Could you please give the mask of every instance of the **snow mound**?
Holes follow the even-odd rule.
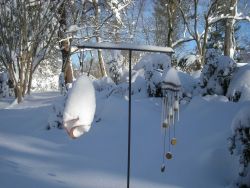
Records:
[[[236,115],[233,120],[232,123],[231,127],[233,132],[237,130],[235,129],[246,128],[250,128],[250,107],[248,106],[243,108],[236,114]]]
[[[201,88],[203,88],[204,92],[204,94],[208,94],[213,95],[211,94],[225,95],[227,91],[232,75],[232,74],[235,70],[236,66],[236,64],[234,60],[226,56],[221,56],[219,57],[215,57],[206,63],[202,71],[201,80]]]
[[[196,70],[198,70],[199,56],[191,54],[190,54],[188,55],[187,55],[183,57],[178,61],[178,65],[181,69],[182,70],[186,72],[198,71]]]
[[[164,54],[150,54],[142,57],[142,59],[135,65],[133,69],[136,72],[140,71],[139,72],[138,74],[135,74],[135,81],[138,76],[138,78],[141,84],[145,84],[144,83],[141,78],[142,74],[143,75],[146,82],[146,89],[148,96],[153,97],[157,96],[161,96],[161,89],[162,75],[163,73],[168,71],[171,67],[171,59],[168,55]],[[138,89],[134,87],[134,91],[135,90],[139,91],[144,90],[145,86],[137,84]]]
[[[159,69],[164,70],[169,69],[171,66],[171,59],[168,55],[164,54],[148,54],[150,55],[146,55],[132,68],[135,70],[144,69],[146,71],[151,71],[155,69]]]
[[[227,94],[227,95],[231,100],[236,101],[246,101],[250,100],[250,65],[248,64],[246,65],[238,68],[238,69],[233,76],[228,89]]]
[[[7,97],[14,96],[14,90],[13,85],[10,79],[9,78],[8,74],[4,72],[0,72],[0,98],[3,97]]]
[[[109,77],[103,77],[103,78],[96,80],[93,82],[95,90],[100,92],[106,90],[110,90],[114,88],[115,86],[116,88],[116,85],[113,80]]]
[[[94,88],[92,83],[89,79],[89,78],[83,75],[77,79],[69,93],[66,103],[63,116],[63,123],[68,133],[72,138],[76,138],[80,136],[86,132],[88,132],[93,121],[96,107],[95,94]]]
[[[238,187],[250,187],[250,135],[250,109],[249,105],[247,105],[241,109],[240,110],[236,115],[233,120],[231,125],[232,131],[232,137],[229,138],[229,149],[231,153],[232,154],[236,154],[234,155],[239,156],[239,163],[238,161],[239,168],[238,172],[239,176],[237,180],[236,181],[238,185]]]

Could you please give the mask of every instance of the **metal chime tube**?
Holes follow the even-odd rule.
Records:
[[[176,141],[175,128],[175,124],[179,119],[179,89],[177,88],[176,90],[168,87],[165,87],[163,92],[164,92],[163,98],[162,101],[162,119],[161,117],[162,128],[164,129],[163,146],[163,159],[161,168],[161,172],[165,172],[165,158],[168,159],[172,159],[173,156],[171,152],[171,144],[172,146],[176,145],[177,139]],[[167,153],[165,149],[166,147],[166,142],[168,142],[168,150]],[[167,121],[169,126],[165,126]],[[172,136],[171,129],[173,129],[173,134]],[[166,137],[168,137],[168,140],[166,140]]]

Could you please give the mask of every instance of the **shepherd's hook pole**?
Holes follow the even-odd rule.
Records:
[[[132,54],[132,50],[129,50],[129,99],[128,103],[129,101],[128,114],[128,149],[127,166],[127,188],[131,187],[130,186],[130,153],[131,147],[130,149],[131,141],[131,81],[132,73],[131,75],[132,69],[131,60]]]

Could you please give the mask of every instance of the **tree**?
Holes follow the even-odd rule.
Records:
[[[178,27],[179,25],[177,21],[178,15],[177,9],[176,5],[173,0],[161,0],[159,1],[155,1],[154,4],[154,8],[155,28],[155,37],[156,45],[163,46],[167,46],[172,47],[172,43],[176,40]]]
[[[228,56],[232,58],[234,57],[235,46],[234,29],[235,19],[231,18],[227,18],[229,19],[226,19],[225,31],[224,48],[224,55]],[[229,15],[233,17],[237,16],[236,15],[236,11],[237,3],[238,0],[230,0],[228,12],[228,16]]]
[[[59,25],[58,36],[60,40],[59,45],[61,50],[62,58],[62,68],[61,72],[62,72],[64,77],[64,81],[63,85],[65,85],[69,84],[73,82],[73,73],[72,66],[70,58],[71,54],[71,46],[70,41],[67,35],[67,30],[71,23],[70,17],[69,14],[72,13],[72,12],[67,9],[71,5],[70,2],[65,1],[65,2],[62,3],[58,10],[59,18]]]
[[[64,36],[64,39],[70,39],[72,45],[78,45],[82,42],[87,42],[85,41],[94,42],[113,41],[119,39],[119,33],[122,32],[120,29],[123,25],[121,13],[122,15],[125,8],[126,9],[131,2],[131,0],[110,0],[106,1],[102,0],[100,1],[94,0],[92,1],[84,1],[80,3],[78,1],[70,4],[74,7],[71,11],[74,13],[71,13],[71,20],[69,20],[69,16],[67,16],[68,23],[66,32],[66,36]],[[100,70],[102,76],[106,76],[107,72],[105,67],[103,55],[101,50],[97,50],[97,53]],[[74,26],[74,29],[71,27]]]
[[[0,54],[0,59],[4,65],[14,86],[15,92],[15,96],[17,99],[18,103],[22,101],[22,97],[26,94],[28,86],[28,91],[29,93],[32,79],[32,75],[34,71],[50,49],[55,32],[56,25],[54,21],[55,14],[54,11],[58,5],[52,1],[43,2],[39,0],[35,1],[28,1],[16,0],[10,1],[4,0],[0,5]]]

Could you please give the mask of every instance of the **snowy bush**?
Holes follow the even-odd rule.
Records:
[[[161,96],[161,89],[162,73],[168,70],[171,66],[171,58],[168,56],[164,54],[149,54],[151,55],[146,55],[135,65],[133,69],[136,71],[143,71],[143,74],[146,81],[146,85],[148,96],[152,97],[153,96]]]
[[[60,99],[60,101],[53,104],[52,108],[52,112],[51,112],[49,117],[48,120],[48,124],[47,129],[50,130],[52,128],[57,128],[62,129],[63,127],[63,123],[62,125],[63,119],[63,112],[64,110],[66,97],[63,96],[61,101]]]
[[[36,69],[33,75],[31,90],[32,88],[32,91],[40,91],[38,92],[45,91],[57,91],[59,86],[58,83],[60,71],[60,67],[54,64],[56,63],[48,61],[43,61],[40,66]]]
[[[178,63],[178,67],[182,70],[186,72],[190,72],[199,70],[199,57],[195,55],[191,54],[192,55],[187,55],[181,58]]]
[[[3,72],[1,73],[0,74],[0,97],[7,97],[14,96],[14,91],[12,82],[10,81],[7,73]]]
[[[198,94],[194,92],[198,92],[197,88],[198,84],[198,80],[194,78],[194,77],[189,74],[184,72],[178,71],[178,75],[181,83],[182,88],[181,89],[181,93],[180,98],[185,100],[186,101],[191,101],[189,100],[193,97],[191,96]]]
[[[110,96],[114,91],[117,87],[117,86],[114,82],[110,77],[102,77],[104,78],[93,80],[92,79],[95,91],[101,93],[106,97]]]
[[[103,77],[103,78],[96,80],[93,82],[95,90],[99,92],[107,90],[105,91],[111,91],[114,87],[115,89],[116,85],[110,77]]]
[[[238,68],[234,74],[229,85],[229,87],[227,93],[227,97],[231,100],[236,102],[239,101],[245,101],[250,100],[250,65],[248,64],[244,66]]]
[[[232,136],[229,138],[230,142],[229,149],[231,153],[236,155],[239,156],[239,177],[237,181],[238,188],[239,187],[250,187],[250,135],[250,110],[249,106],[242,109],[238,113],[235,117],[232,123]]]
[[[113,59],[107,63],[109,68],[108,71],[109,69],[109,74],[112,79],[116,84],[120,83],[125,67],[124,66],[124,60],[123,56],[119,53],[115,53]]]
[[[201,88],[203,88],[203,94],[208,94],[210,95],[215,94],[222,95],[226,95],[227,91],[232,75],[232,74],[235,70],[236,66],[236,63],[230,58],[226,56],[218,56],[215,54],[211,53],[207,58],[206,64],[204,66],[202,71],[201,80]]]
[[[61,94],[64,95],[65,95],[67,91],[66,88],[64,77],[64,73],[62,71],[59,76],[58,82],[58,86]]]

